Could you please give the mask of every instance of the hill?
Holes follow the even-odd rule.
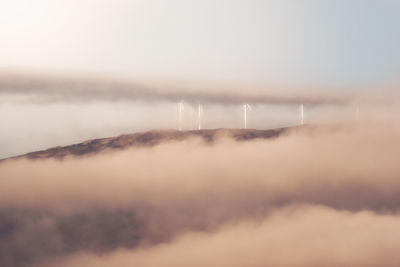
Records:
[[[0,161],[19,158],[38,159],[53,158],[62,159],[68,156],[81,156],[93,154],[101,152],[105,150],[119,150],[131,147],[135,147],[154,146],[164,142],[173,141],[181,141],[193,137],[201,137],[205,142],[212,143],[218,137],[222,136],[233,139],[239,142],[249,140],[275,138],[288,131],[300,127],[299,125],[294,127],[280,128],[267,130],[245,129],[211,129],[188,131],[179,131],[157,130],[123,135],[116,137],[105,138],[89,140],[81,143],[65,146],[55,147],[40,151],[33,152],[23,155],[1,160]]]

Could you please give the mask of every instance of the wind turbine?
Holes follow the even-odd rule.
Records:
[[[251,111],[252,109],[250,105],[246,103],[246,104],[243,105],[244,119],[244,128],[247,129],[247,111],[249,110]]]
[[[199,103],[198,106],[198,130],[201,130],[202,126],[203,109],[203,105]]]
[[[300,107],[300,120],[302,126],[304,123],[304,104],[301,104]]]
[[[180,102],[179,101],[177,105],[178,113],[178,130],[181,131],[182,131],[183,119],[184,104],[182,100]]]

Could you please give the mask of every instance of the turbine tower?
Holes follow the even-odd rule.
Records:
[[[252,109],[250,105],[249,104],[245,104],[243,105],[244,119],[244,128],[247,129],[247,111],[249,110],[251,111]]]
[[[202,129],[202,125],[203,109],[203,105],[199,103],[198,106],[198,130],[201,130]]]
[[[304,123],[304,104],[301,104],[300,107],[300,120],[302,126]]]
[[[178,113],[178,130],[181,131],[182,131],[183,125],[183,118],[184,104],[182,100],[180,102],[179,101],[177,105]]]

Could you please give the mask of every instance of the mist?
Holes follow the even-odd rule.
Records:
[[[129,266],[151,266],[169,262],[173,266],[218,266],[225,264],[236,266],[319,266],[323,264],[329,266],[356,265],[379,266],[383,258],[390,267],[399,263],[396,250],[398,239],[393,236],[397,231],[400,197],[399,166],[400,126],[393,118],[394,110],[387,110],[384,116],[357,123],[334,126],[320,126],[313,130],[302,128],[291,131],[276,139],[236,142],[222,135],[212,144],[196,138],[180,142],[166,142],[154,147],[133,148],[120,151],[110,151],[87,157],[70,157],[63,160],[10,160],[0,163],[0,232],[2,239],[0,250],[1,266]]]
[[[188,266],[279,267],[400,266],[400,122],[399,65],[400,59],[399,4],[392,0],[314,1],[204,0],[200,1],[164,0],[84,0],[78,1],[30,0],[3,0],[0,7],[0,267],[23,267]]]
[[[316,206],[293,205],[274,211],[263,221],[249,221],[226,226],[216,233],[187,233],[172,243],[155,246],[149,249],[140,249],[132,251],[122,249],[105,256],[97,256],[86,253],[81,253],[61,261],[55,261],[46,266],[86,266],[134,266],[282,266],[361,266],[380,266],[384,262],[386,266],[397,266],[400,259],[395,248],[399,246],[399,215],[379,215],[367,211],[352,213],[334,210],[326,207]]]
[[[297,87],[285,85],[269,84],[257,82],[213,81],[178,79],[168,79],[144,77],[109,77],[75,75],[45,74],[27,74],[2,71],[0,75],[0,94],[28,95],[31,101],[42,102],[83,102],[100,100],[105,101],[136,101],[140,100],[151,101],[171,101],[176,102],[183,99],[188,102],[196,103],[200,102],[208,104],[242,104],[246,102],[258,104],[297,104],[301,103],[313,105],[330,104],[344,104],[350,102],[354,96],[341,90],[342,93],[324,92],[315,87]]]
[[[155,129],[177,129],[178,121],[176,103],[183,100],[185,107],[183,126],[184,130],[197,129],[197,106],[200,102],[205,107],[204,128],[242,128],[242,104],[250,100],[254,109],[249,120],[249,127],[262,129],[294,125],[298,120],[299,99],[309,103],[308,119],[311,120],[310,111],[326,100],[330,102],[335,102],[314,92],[293,94],[288,90],[281,91],[277,89],[265,91],[266,85],[247,83],[214,82],[134,78],[73,76],[50,74],[30,74],[1,72],[0,77],[0,121],[3,126],[0,138],[0,158],[8,157],[56,146],[81,142],[86,140]]]
[[[377,97],[372,88],[363,88],[362,92],[354,88],[346,92],[343,88],[333,91],[328,88],[288,86],[250,82],[206,81],[134,77],[72,75],[49,73],[38,73],[2,71],[0,75],[0,122],[3,126],[0,138],[0,158],[4,158],[56,146],[82,142],[87,140],[156,129],[178,129],[178,120],[176,103],[182,100],[185,106],[183,117],[183,130],[197,129],[197,105],[201,103],[204,107],[203,128],[243,128],[242,104],[249,103],[253,108],[248,117],[248,128],[266,129],[291,126],[299,123],[299,104],[305,104],[305,123],[330,123],[334,120],[342,122],[354,121],[357,107],[365,117],[372,105],[374,109],[388,105],[397,105],[396,96],[394,88],[386,88],[392,97]]]

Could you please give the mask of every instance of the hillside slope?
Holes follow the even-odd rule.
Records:
[[[267,130],[245,129],[211,129],[191,131],[168,131],[158,130],[129,134],[123,135],[116,137],[105,138],[89,140],[84,142],[67,146],[55,147],[40,151],[33,152],[23,155],[1,160],[0,161],[19,158],[37,159],[52,158],[62,159],[68,156],[81,156],[93,154],[106,150],[119,150],[133,147],[154,146],[167,141],[181,141],[193,137],[201,137],[207,142],[212,142],[218,137],[222,136],[233,139],[237,141],[243,141],[255,139],[261,139],[274,138],[279,136],[285,132],[300,127],[299,126],[295,127],[281,128]]]

